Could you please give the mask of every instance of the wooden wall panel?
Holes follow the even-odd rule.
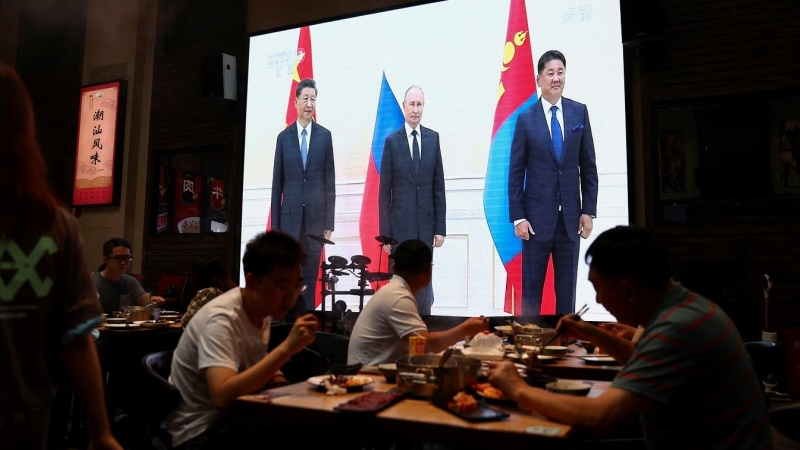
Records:
[[[196,2],[187,0],[159,1],[158,22],[152,104],[148,185],[152,185],[154,158],[157,152],[186,151],[213,148],[233,149],[230,163],[230,196],[228,200],[231,232],[217,235],[151,235],[149,216],[154,205],[149,201],[145,211],[148,219],[145,229],[145,262],[143,268],[146,288],[156,288],[160,275],[169,274],[190,276],[185,292],[185,300],[191,298],[196,291],[191,275],[191,267],[196,260],[215,256],[226,262],[234,277],[238,275],[238,270],[240,199],[242,151],[239,147],[239,133],[243,131],[244,123],[239,118],[243,110],[247,37],[245,29],[246,19],[246,5],[244,1],[226,1]],[[225,103],[217,99],[205,98],[202,93],[202,63],[206,55],[228,53],[237,57],[238,101]],[[143,194],[151,195],[150,189],[142,189]]]
[[[800,88],[800,26],[800,3],[790,0],[747,0],[691,2],[680,0],[661,0],[662,21],[659,40],[648,44],[657,55],[648,75],[651,100],[655,102],[724,95],[796,89]]]
[[[630,58],[631,62],[639,65],[637,85],[642,86],[643,109],[670,103],[689,103],[715,97],[733,98],[747,94],[749,106],[758,101],[760,94],[800,93],[800,2],[793,0],[660,0],[660,28],[653,36],[634,45],[638,59]],[[677,280],[693,261],[741,265],[745,314],[737,324],[746,340],[758,340],[764,325],[764,305],[761,281],[765,272],[775,281],[770,304],[771,328],[779,331],[800,328],[800,225],[796,218],[799,204],[795,195],[769,195],[741,201],[764,207],[750,207],[746,216],[730,204],[706,202],[703,214],[710,225],[679,224],[654,228],[670,254],[674,276]],[[645,121],[643,128],[634,131],[645,136],[652,136],[651,123]],[[646,139],[642,153],[652,155],[651,143]],[[649,186],[645,202],[652,203],[654,186]],[[645,167],[645,177],[654,177],[653,169]],[[758,154],[774,151],[763,147]],[[743,114],[747,114],[748,106],[743,104]],[[648,217],[647,223],[653,223],[653,217]]]

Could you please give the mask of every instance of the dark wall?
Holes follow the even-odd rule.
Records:
[[[769,99],[800,95],[800,3],[794,0],[734,0],[730,1],[662,0],[656,10],[660,17],[659,28],[633,45],[635,57],[629,63],[640,65],[642,93],[645,110],[661,105],[686,104],[705,99],[723,99],[734,102],[718,119],[733,115],[736,120],[727,120],[726,137],[730,143],[752,137],[745,127],[759,122],[757,115],[769,115]],[[767,273],[775,280],[770,300],[770,328],[780,331],[800,327],[800,227],[797,211],[800,206],[797,195],[773,193],[771,187],[759,186],[759,193],[733,194],[735,188],[720,187],[711,201],[702,202],[698,212],[705,218],[699,223],[656,224],[654,228],[668,247],[676,278],[692,278],[691,283],[700,285],[722,304],[733,297],[742,309],[737,314],[737,323],[746,339],[759,339],[764,325],[764,297],[761,287],[762,274]],[[751,178],[770,176],[772,148],[767,139],[747,150],[747,154],[752,160],[738,162],[749,168]],[[657,172],[652,164],[645,169],[647,197],[656,210],[661,206],[658,201]],[[645,158],[651,163],[656,156],[656,144],[651,142],[653,124],[645,119]],[[752,123],[746,118],[754,115]]]
[[[25,83],[30,93],[36,113],[37,132],[41,149],[47,164],[49,180],[56,194],[64,203],[69,204],[71,200],[77,132],[80,95],[86,28],[87,0],[29,0],[22,3],[19,28],[16,69]]]
[[[198,259],[216,256],[226,261],[233,274],[237,274],[239,265],[239,231],[241,176],[241,162],[243,156],[239,136],[244,126],[243,113],[247,40],[246,29],[246,4],[245,0],[217,1],[170,0],[159,2],[150,138],[148,185],[156,183],[153,176],[154,155],[166,152],[211,149],[232,149],[233,157],[230,161],[230,233],[217,235],[152,235],[149,218],[154,207],[152,200],[147,202],[144,246],[145,258],[143,269],[146,286],[156,286],[160,274],[191,275],[192,264]],[[226,52],[237,57],[238,102],[222,102],[218,99],[204,97],[202,93],[202,65],[204,56]],[[191,277],[185,295],[190,298],[196,292]],[[142,189],[142,195],[151,194],[153,189]]]

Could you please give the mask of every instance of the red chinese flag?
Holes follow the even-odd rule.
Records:
[[[288,97],[285,124],[285,128],[292,124],[297,120],[297,110],[295,105],[296,91],[300,81],[306,78],[313,78],[313,74],[312,53],[310,31],[309,27],[305,26],[300,29],[291,85]],[[319,307],[322,301],[321,291],[318,288],[315,293],[315,307]],[[323,274],[321,268],[322,262],[326,260],[324,247],[320,256],[320,268],[317,279],[321,279]],[[271,209],[270,211],[266,230],[271,230]],[[316,122],[316,113],[313,118]]]

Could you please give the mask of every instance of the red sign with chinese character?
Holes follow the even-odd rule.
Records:
[[[105,205],[118,205],[121,182],[121,141],[124,125],[124,102],[125,88],[122,80],[81,88],[80,112],[72,206]]]

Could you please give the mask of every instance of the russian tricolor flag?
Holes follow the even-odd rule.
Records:
[[[362,248],[362,254],[370,258],[371,262],[367,267],[370,272],[388,272],[388,258],[374,238],[380,235],[378,199],[379,195],[381,162],[386,138],[401,127],[405,120],[400,106],[388,82],[384,73],[382,79],[370,156],[368,164],[359,225]],[[376,289],[376,282],[371,282],[372,289]]]

